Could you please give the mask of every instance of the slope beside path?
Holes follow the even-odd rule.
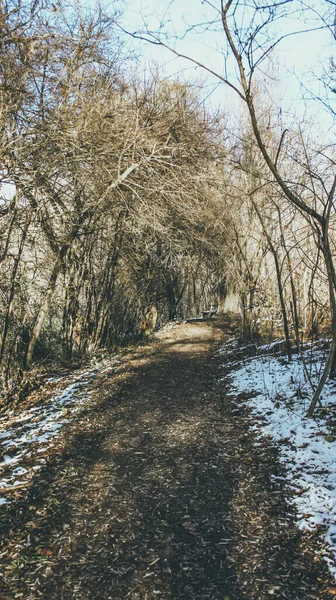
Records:
[[[232,334],[232,324],[226,317],[211,320],[183,323],[158,332],[148,345],[131,349],[110,367],[97,372],[84,384],[91,401],[59,433],[58,441],[46,455],[44,464],[36,474],[27,493],[1,507],[0,598],[6,600],[13,598],[55,600],[152,600],[156,598],[167,600],[262,600],[272,598],[301,600],[331,597],[326,593],[328,576],[325,564],[317,559],[315,554],[295,525],[281,487],[281,467],[277,460],[277,449],[266,442],[255,444],[246,407],[239,404],[239,398],[228,394],[230,381],[221,382],[220,359],[213,351]]]

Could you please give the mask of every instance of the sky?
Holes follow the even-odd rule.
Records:
[[[284,111],[296,112],[302,119],[304,114],[308,116],[329,132],[333,125],[333,120],[320,103],[311,99],[310,90],[316,95],[322,95],[322,87],[317,78],[323,71],[324,66],[328,65],[335,48],[335,39],[330,30],[324,29],[287,37],[276,48],[272,55],[272,59],[264,62],[259,76],[265,81],[270,99],[277,106],[281,105]],[[125,0],[126,8],[123,19],[123,26],[129,31],[144,31],[144,22],[150,29],[157,30],[161,26],[161,31],[179,34],[196,23],[207,23],[217,17],[216,11],[200,0],[139,0]],[[148,65],[153,61],[159,65],[162,73],[170,77],[179,77],[194,81],[201,80],[206,84],[205,97],[214,89],[209,101],[214,106],[220,106],[240,114],[241,106],[235,94],[231,93],[225,85],[218,86],[218,80],[187,61],[175,57],[169,51],[142,41],[134,41],[137,51],[141,53],[143,65]],[[224,35],[220,25],[214,23],[209,27],[204,25],[199,32],[191,31],[183,38],[173,42],[171,37],[168,43],[175,46],[178,51],[194,58],[220,74],[224,74]],[[313,12],[305,15],[306,22],[299,22],[293,10],[297,4],[294,0],[290,5],[292,12],[284,19],[279,20],[275,26],[278,35],[287,34],[298,29],[316,27],[317,23],[312,20]],[[325,10],[327,0],[310,0],[309,5],[321,11]],[[228,63],[229,70],[234,71],[234,63]],[[212,0],[215,7],[219,5],[219,0]],[[246,14],[245,21],[250,17]],[[302,83],[307,90],[302,89]],[[301,95],[305,97],[304,103]]]

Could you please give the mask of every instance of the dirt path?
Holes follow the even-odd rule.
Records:
[[[98,375],[90,386],[95,405],[67,428],[57,450],[37,477],[27,499],[18,502],[3,512],[0,557],[3,577],[0,598],[4,600],[15,598],[54,600],[155,600],[253,600],[279,598],[304,600],[322,598],[324,568],[304,546],[283,499],[283,492],[271,476],[279,472],[275,448],[253,445],[253,438],[248,429],[249,418],[234,398],[225,395],[225,385],[218,385],[220,360],[213,351],[230,333],[230,322],[218,319],[205,322],[186,323],[158,333],[148,346],[132,349],[115,369]]]

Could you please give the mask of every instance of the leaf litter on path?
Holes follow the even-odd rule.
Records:
[[[0,553],[1,598],[107,600],[142,600],[156,597],[167,600],[265,600],[272,597],[294,600],[328,597],[333,586],[322,561],[315,551],[317,547],[314,538],[307,546],[295,525],[292,512],[285,501],[282,479],[284,473],[276,446],[257,438],[252,428],[254,421],[236,396],[229,396],[229,381],[218,384],[221,358],[213,354],[214,348],[234,332],[230,320],[217,318],[211,322],[183,323],[158,333],[148,346],[131,349],[124,353],[121,363],[99,369],[82,388],[76,390],[83,403],[74,420],[62,424],[52,439],[53,449],[33,479],[25,495],[0,508],[2,538]],[[75,408],[76,394],[71,392],[67,410]],[[17,462],[14,468],[28,468]],[[45,430],[33,434],[44,435]]]

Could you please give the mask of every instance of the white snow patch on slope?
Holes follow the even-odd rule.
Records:
[[[74,381],[65,387],[63,391],[56,395],[47,404],[16,413],[10,412],[0,418],[0,506],[12,501],[12,496],[8,492],[19,486],[28,484],[45,461],[41,454],[50,447],[63,426],[71,421],[90,398],[90,394],[86,389],[86,385],[95,374],[97,370],[77,372]]]
[[[121,361],[118,355],[111,356],[102,354],[92,359],[90,368],[78,371],[70,375],[49,378],[48,382],[59,382],[59,386],[62,390],[43,405],[20,411],[9,411],[0,417],[0,506],[11,502],[13,498],[12,492],[29,484],[45,462],[44,454],[54,444],[64,425],[72,421],[77,414],[87,405],[91,398],[91,394],[87,389],[87,385],[98,373],[102,374],[114,369]]]
[[[328,380],[321,397],[322,403],[326,410],[323,419],[319,410],[315,419],[309,419],[305,416],[311,395],[311,390],[306,380],[302,363],[298,357],[294,357],[293,362],[289,364],[283,357],[261,356],[247,360],[243,367],[235,371],[233,381],[235,392],[253,393],[257,395],[245,402],[256,418],[256,423],[253,428],[262,435],[267,436],[279,442],[280,460],[286,466],[287,476],[288,502],[296,507],[299,528],[312,530],[320,527],[325,541],[325,557],[332,573],[336,578],[336,432],[329,427],[326,421],[326,416],[336,404],[336,383]],[[315,351],[306,355],[312,379],[315,383],[323,361],[322,352]]]

